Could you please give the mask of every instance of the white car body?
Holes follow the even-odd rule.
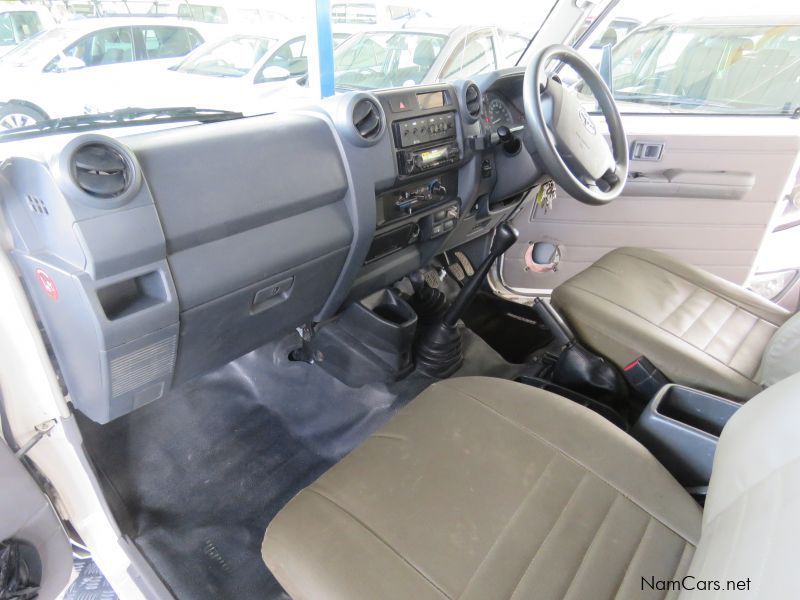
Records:
[[[41,6],[32,5],[12,2],[0,5],[0,57],[5,55],[21,42],[43,30],[53,27],[55,22],[48,10]]]
[[[83,66],[81,59],[74,56],[66,56],[65,52],[87,36],[106,31],[131,28],[131,32],[160,27],[176,27],[193,33],[187,33],[188,42],[195,47],[203,42],[207,35],[195,23],[165,18],[140,18],[119,17],[80,20],[66,23],[30,39],[0,60],[0,79],[5,83],[0,90],[0,119],[14,106],[23,106],[45,118],[55,118],[97,112],[106,105],[105,98],[123,81],[147,89],[152,73],[166,68],[176,60],[175,55],[166,58],[142,59],[137,57],[139,46],[131,50],[116,50],[116,52],[131,53],[135,60]],[[136,44],[136,33],[131,33],[131,38]],[[91,98],[91,104],[87,104],[87,98]],[[33,117],[31,123],[39,119]]]
[[[281,108],[307,96],[302,87],[289,84],[307,72],[307,60],[305,56],[305,34],[299,33],[280,36],[259,33],[238,33],[200,47],[169,68],[151,72],[147,87],[132,83],[115,87],[115,100],[108,97],[109,109],[131,104],[137,106],[156,108],[166,106],[191,106],[202,108],[232,110],[250,115]],[[214,67],[204,67],[203,61],[214,54],[216,49],[235,46],[238,41],[254,43],[258,41],[268,45],[267,51],[258,59],[249,63],[247,71],[239,76],[231,73],[210,74]],[[334,32],[334,43],[339,42],[348,35]],[[151,89],[158,89],[158,95],[152,94]],[[294,87],[299,91],[295,94],[291,93]]]

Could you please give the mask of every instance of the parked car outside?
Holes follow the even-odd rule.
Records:
[[[495,69],[514,65],[526,48],[528,39],[517,33],[503,30],[490,26],[480,27],[462,26],[451,28],[432,26],[422,26],[399,29],[374,30],[355,34],[339,46],[334,54],[335,84],[338,90],[362,90],[414,85],[469,78]],[[286,96],[313,97],[306,85],[299,79],[299,87],[293,82],[286,83]],[[295,88],[299,88],[303,91],[299,95]]]
[[[116,88],[114,97],[108,97],[109,109],[130,105],[147,106],[156,101],[158,106],[189,106],[222,108],[248,113],[259,112],[265,101],[283,88],[277,84],[305,75],[308,70],[306,35],[298,33],[281,37],[254,33],[239,33],[203,45],[169,68],[150,74],[150,85],[144,88],[131,81]],[[346,33],[334,32],[334,44],[340,43],[350,36]],[[152,89],[157,89],[158,93],[154,95]]]
[[[331,6],[331,21],[333,26],[353,33],[372,29],[390,27],[402,27],[412,19],[425,18],[431,18],[430,13],[418,7],[391,2],[367,2],[355,0],[357,1],[333,2]]]
[[[276,10],[263,0],[203,0],[199,2],[192,2],[179,0],[166,2],[158,0],[147,3],[149,14],[176,16],[181,19],[205,23],[227,25],[239,27],[259,27],[263,29],[275,30],[289,26],[293,23],[289,14]]]
[[[616,100],[621,103],[636,103],[638,112],[671,111],[698,111],[732,113],[794,113],[800,106],[800,16],[723,17],[682,19],[677,17],[659,19],[633,32],[612,49],[613,87]]]
[[[116,17],[78,20],[65,23],[27,40],[0,59],[0,81],[4,81],[0,93],[0,131],[27,126],[45,119],[95,112],[117,83],[134,81],[145,88],[152,72],[165,68],[203,43],[204,37],[196,26],[172,19],[156,18]]]
[[[55,22],[47,10],[43,7],[19,3],[2,3],[0,7],[0,58],[20,43],[42,31],[55,25]]]

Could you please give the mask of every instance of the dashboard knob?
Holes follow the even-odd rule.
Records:
[[[447,189],[439,180],[435,180],[430,183],[429,188],[430,193],[435,196],[444,197],[447,193]]]
[[[501,142],[506,143],[511,142],[514,138],[513,134],[508,127],[503,125],[497,128],[497,134]]]

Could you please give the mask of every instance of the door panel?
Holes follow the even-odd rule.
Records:
[[[49,600],[58,597],[68,583],[72,567],[72,550],[60,522],[48,500],[19,461],[4,442],[0,440],[0,522],[0,541],[14,540],[29,550],[22,550],[23,557],[33,579],[38,582],[38,598]],[[6,597],[3,593],[8,590],[0,589],[0,596]]]
[[[629,182],[621,196],[608,205],[598,207],[581,204],[559,189],[553,209],[547,213],[531,207],[520,212],[513,222],[520,232],[519,242],[503,257],[502,273],[504,282],[519,294],[552,289],[614,248],[625,246],[647,247],[673,255],[738,284],[745,283],[755,263],[759,249],[778,205],[793,178],[800,152],[800,122],[786,118],[729,116],[623,115],[630,146],[638,142],[664,144],[660,160],[631,159]],[[561,245],[562,257],[557,272],[534,273],[525,269],[524,255],[530,242],[549,241]]]

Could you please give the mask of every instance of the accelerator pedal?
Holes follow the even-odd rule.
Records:
[[[470,260],[464,253],[460,251],[456,251],[455,255],[464,272],[467,277],[471,277],[475,274],[474,268]]]

